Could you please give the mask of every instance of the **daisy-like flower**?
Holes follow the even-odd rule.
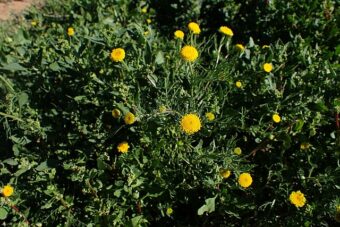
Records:
[[[187,114],[183,116],[180,122],[181,127],[184,132],[189,135],[193,134],[197,132],[201,129],[201,122],[199,116],[195,114]]]
[[[123,142],[121,142],[117,147],[118,152],[123,153],[127,153],[129,148],[129,146],[127,142],[125,141]]]
[[[133,113],[129,112],[124,116],[124,120],[125,124],[130,125],[134,123],[136,119],[135,120],[135,115]]]
[[[222,169],[221,171],[220,169],[220,175],[225,179],[229,178],[231,174],[231,171],[226,169]]]
[[[69,37],[74,36],[75,32],[74,28],[70,27],[67,29],[67,32],[68,36],[71,36]]]
[[[238,183],[239,183],[241,187],[246,188],[247,188],[251,185],[253,181],[251,175],[248,173],[243,173],[239,176]]]
[[[211,112],[206,113],[205,115],[208,120],[209,121],[213,121],[215,119],[215,115]]]
[[[189,30],[194,34],[200,34],[201,30],[198,24],[194,22],[190,22],[188,25]]]
[[[280,118],[279,114],[274,114],[273,113],[272,118],[275,123],[279,123],[281,120],[281,116]]]
[[[183,60],[184,59],[186,61],[191,62],[195,61],[198,57],[199,54],[196,48],[192,46],[188,45],[185,46],[181,49],[180,54]]]
[[[273,65],[270,63],[265,63],[263,66],[264,71],[269,73],[270,72],[273,70]]]
[[[294,191],[290,194],[289,198],[290,202],[297,207],[303,207],[305,205],[306,201],[306,199],[304,195],[301,191]]]
[[[242,86],[242,82],[241,81],[237,81],[235,84],[235,85],[237,88],[241,88]]]
[[[220,31],[221,33],[230,37],[232,37],[234,35],[233,32],[229,27],[225,26],[221,26],[219,29],[219,33]]]
[[[122,62],[124,60],[125,56],[125,50],[121,48],[115,48],[117,49],[113,49],[110,56],[112,60],[112,61],[117,62]]]
[[[4,197],[8,197],[12,195],[14,192],[14,188],[12,186],[8,185],[4,186],[2,189],[2,193]]]
[[[183,31],[179,30],[176,30],[174,33],[174,35],[175,39],[179,39],[183,40],[184,39],[184,35],[185,35]]]

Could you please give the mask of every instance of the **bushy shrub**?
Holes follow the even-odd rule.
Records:
[[[4,36],[0,54],[1,91],[4,97],[0,106],[3,128],[13,133],[1,133],[3,147],[0,169],[2,191],[0,217],[2,223],[11,225],[62,226],[151,226],[155,225],[180,226],[299,226],[336,226],[337,207],[340,203],[339,195],[339,136],[339,88],[338,63],[335,59],[336,49],[323,49],[328,45],[323,36],[315,37],[310,33],[311,19],[294,19],[294,23],[304,25],[306,29],[294,34],[287,41],[274,23],[281,11],[273,12],[266,29],[274,41],[265,46],[257,39],[250,38],[251,31],[258,31],[262,27],[248,18],[249,30],[244,28],[237,15],[245,12],[243,8],[248,1],[223,5],[218,13],[229,19],[235,35],[242,34],[243,45],[235,46],[235,38],[216,31],[222,25],[230,26],[226,19],[209,28],[214,9],[223,1],[202,1],[201,5],[195,1],[147,2],[78,0],[61,3],[48,2],[41,12],[32,10],[13,36]],[[200,18],[202,33],[194,36],[187,28],[188,22]],[[307,200],[298,208],[290,195],[300,190]],[[173,32],[180,27],[185,32],[184,39],[173,39]],[[4,185],[12,185],[15,194],[6,196]],[[173,16],[170,21],[165,14],[167,7]],[[189,44],[198,51],[198,56],[193,49],[181,49]],[[296,13],[300,8],[283,5]],[[320,27],[334,26],[322,20]],[[263,4],[284,4],[277,1]],[[123,50],[112,53],[117,47]]]

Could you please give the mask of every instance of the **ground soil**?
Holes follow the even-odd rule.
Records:
[[[25,9],[31,5],[37,2],[36,0],[0,0],[0,20],[7,20],[16,15],[18,15]]]

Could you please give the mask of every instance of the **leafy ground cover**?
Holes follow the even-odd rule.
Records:
[[[23,21],[1,27],[0,40],[1,143],[0,164],[0,223],[14,226],[273,226],[336,226],[340,219],[339,177],[340,131],[339,119],[340,105],[339,54],[337,21],[339,14],[336,1],[246,1],[182,1],[67,0],[59,2],[47,1],[43,10],[31,9]]]

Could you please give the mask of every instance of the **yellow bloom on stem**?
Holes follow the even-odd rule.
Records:
[[[68,36],[72,36],[76,33],[75,32],[74,28],[70,27],[67,29],[67,32]]]
[[[251,185],[253,181],[251,175],[248,173],[243,173],[239,176],[238,183],[239,183],[241,187],[246,188],[247,188]]]
[[[129,148],[129,146],[127,142],[125,141],[123,142],[121,142],[117,147],[118,152],[125,153],[127,153]]]
[[[168,216],[172,215],[173,211],[173,210],[170,206],[168,209],[167,207],[166,213]]]
[[[174,35],[175,39],[179,39],[183,40],[184,39],[184,35],[185,35],[183,31],[179,30],[176,30],[174,33]]]
[[[117,49],[113,49],[111,53],[111,56],[110,56],[113,61],[116,62],[122,62],[124,60],[125,56],[125,50],[121,48],[115,48]]]
[[[229,178],[231,174],[231,171],[226,169],[222,169],[220,172],[220,175],[225,179]]]
[[[213,121],[215,119],[215,115],[211,112],[206,113],[205,115],[208,120],[209,121]]]
[[[221,26],[219,29],[219,33],[220,31],[221,33],[230,37],[232,37],[234,35],[233,32],[229,27],[225,26]]]
[[[183,59],[190,62],[195,61],[198,57],[199,54],[196,48],[192,46],[188,45],[185,46],[181,49],[180,54],[182,58]]]
[[[242,149],[240,147],[236,147],[234,150],[234,154],[239,155],[243,154],[242,153]]]
[[[307,143],[308,142],[303,142],[302,144],[301,142],[300,149],[302,150],[306,150],[310,148],[311,144]]]
[[[263,66],[264,71],[269,73],[270,72],[272,71],[273,67],[274,66],[270,63],[265,63]]]
[[[112,112],[112,116],[115,118],[119,118],[121,115],[121,113],[119,109],[113,109]]]
[[[272,117],[272,118],[275,123],[279,123],[281,121],[281,117],[277,114],[273,114]]]
[[[36,26],[37,25],[37,21],[31,21],[31,26]]]
[[[189,30],[194,34],[200,34],[201,31],[199,26],[198,24],[194,22],[190,22],[188,25]]]
[[[235,84],[237,88],[241,88],[242,86],[242,82],[241,81],[237,81]]]
[[[152,20],[149,18],[146,20],[148,24],[151,24]]]
[[[147,13],[147,11],[148,7],[146,6],[144,6],[141,10],[142,13]]]
[[[290,194],[289,198],[290,202],[297,207],[303,207],[305,205],[306,201],[306,199],[304,195],[301,191],[294,191]]]
[[[124,116],[124,120],[125,124],[126,124],[130,125],[134,123],[136,119],[135,120],[135,115],[133,113],[129,112]]]
[[[14,188],[12,186],[8,185],[7,185],[3,187],[2,192],[2,193],[4,197],[8,197],[12,195],[14,191]]]
[[[167,107],[163,105],[159,107],[159,111],[160,113],[164,113],[167,109]]]
[[[197,132],[201,129],[201,122],[199,116],[195,114],[187,114],[183,116],[180,123],[182,129],[185,133],[189,135],[193,134]]]
[[[244,51],[245,49],[245,47],[241,44],[236,44],[236,46],[235,44],[236,48],[240,50],[240,51]]]

